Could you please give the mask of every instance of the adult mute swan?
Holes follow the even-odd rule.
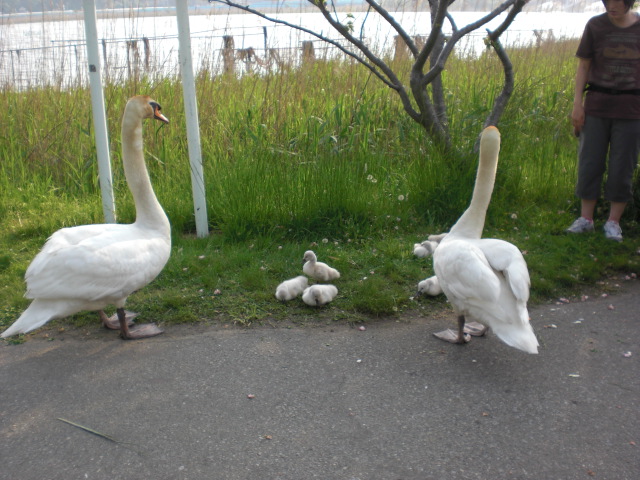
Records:
[[[293,299],[300,295],[306,289],[308,285],[308,281],[307,277],[301,275],[283,282],[277,286],[275,295],[278,300],[284,301],[288,301]]]
[[[310,306],[321,306],[331,302],[338,295],[338,289],[333,285],[326,285],[316,284],[305,289],[302,296],[303,302]]]
[[[538,353],[538,343],[529,321],[527,306],[529,295],[530,280],[526,263],[519,249],[510,243],[496,239],[480,239],[494,185],[500,147],[500,135],[497,128],[490,126],[483,131],[480,144],[480,156],[475,185],[470,205],[446,236],[441,241],[433,253],[434,267],[440,286],[458,315],[458,330],[457,335],[451,330],[434,334],[439,338],[455,343],[464,343],[469,340],[464,331],[466,316],[488,327],[506,344],[529,353]]]
[[[303,268],[303,272],[316,280],[325,282],[337,279],[340,277],[340,273],[335,269],[322,262],[318,262],[316,255],[313,251],[309,250],[304,253],[303,260],[304,263]]]
[[[106,327],[120,328],[123,339],[135,339],[157,335],[164,332],[154,324],[132,326],[124,308],[127,297],[148,284],[160,273],[169,258],[171,246],[170,223],[153,191],[143,156],[142,119],[151,118],[170,123],[162,113],[160,105],[147,96],[136,96],[127,101],[122,122],[122,154],[125,176],[135,203],[136,219],[133,224],[108,224],[79,226],[60,229],[51,236],[27,269],[25,276],[27,287],[25,296],[34,300],[20,317],[1,336],[6,337],[31,331],[56,318],[63,318],[84,310],[99,311]],[[108,305],[115,305],[117,309],[117,321],[107,319],[102,310]]]

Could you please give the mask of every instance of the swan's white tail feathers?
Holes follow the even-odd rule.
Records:
[[[0,335],[0,337],[5,338],[15,335],[29,332],[42,326],[54,318],[57,318],[56,311],[49,302],[38,300],[34,300],[31,304],[11,326]]]
[[[511,347],[518,349],[531,354],[537,354],[539,345],[536,337],[530,324],[528,323],[522,326],[504,324],[492,326],[492,329],[498,338]]]

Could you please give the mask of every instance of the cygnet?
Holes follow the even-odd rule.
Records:
[[[275,295],[278,300],[284,301],[288,301],[293,299],[300,295],[306,289],[308,285],[308,281],[307,277],[301,275],[291,279],[285,281],[278,285]]]
[[[335,269],[322,262],[318,262],[316,255],[313,251],[310,250],[305,252],[303,259],[304,264],[303,267],[303,272],[307,275],[319,281],[325,282],[337,279],[340,277],[340,273]]]
[[[418,283],[418,290],[417,295],[426,294],[432,296],[436,296],[443,293],[443,291],[436,276],[432,276]]]
[[[438,244],[436,242],[432,242],[428,240],[422,241],[424,242],[414,244],[414,248],[413,251],[414,255],[420,258],[424,258],[432,255],[436,248]]]
[[[324,285],[316,284],[305,289],[302,298],[307,305],[314,306],[322,306],[332,301],[337,296],[338,290],[334,285]]]
[[[420,258],[423,258],[433,254],[435,250],[441,241],[448,233],[442,233],[440,234],[429,235],[423,242],[414,244],[414,248],[413,251],[414,255]]]

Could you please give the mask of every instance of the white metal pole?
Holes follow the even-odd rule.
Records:
[[[99,179],[102,195],[103,212],[107,223],[115,223],[115,209],[112,180],[107,123],[101,77],[100,61],[98,43],[95,0],[83,0],[84,19],[87,50],[92,108],[99,172]]]
[[[179,59],[183,88],[183,93],[187,131],[187,137],[191,171],[192,188],[197,237],[206,237],[208,233],[208,225],[205,194],[198,116],[195,83],[192,60],[188,6],[186,0],[176,0],[176,9],[179,40]]]

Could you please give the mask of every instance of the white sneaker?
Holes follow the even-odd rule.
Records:
[[[594,225],[592,220],[589,220],[583,217],[579,217],[574,221],[570,227],[566,229],[566,232],[571,233],[581,233],[590,232],[594,231]]]
[[[622,242],[623,239],[620,225],[616,222],[610,220],[605,223],[604,227],[605,237],[618,242]]]

